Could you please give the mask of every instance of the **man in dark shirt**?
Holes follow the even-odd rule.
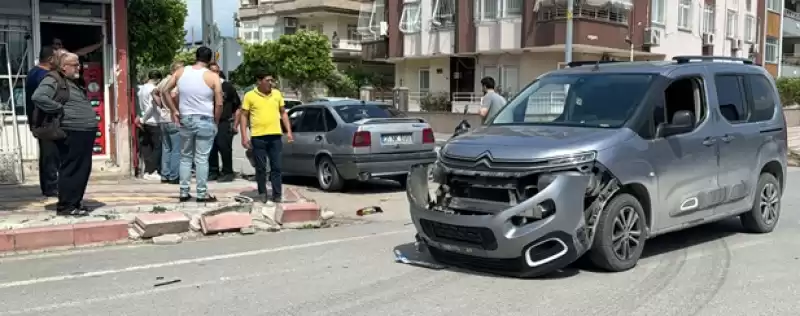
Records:
[[[39,139],[39,174],[40,188],[43,195],[47,197],[56,197],[58,194],[58,171],[60,160],[58,149],[56,145],[53,141]],[[33,117],[34,102],[32,100],[33,93],[38,87],[42,81],[50,71],[54,69],[54,62],[55,48],[47,46],[42,48],[39,57],[39,63],[28,71],[26,78],[26,111],[29,127],[32,128],[40,122],[34,122]]]
[[[209,65],[209,70],[213,71],[219,75],[222,82],[223,102],[222,114],[218,126],[218,130],[209,159],[209,180],[217,180],[220,182],[229,182],[235,180],[235,175],[233,170],[232,147],[233,138],[235,131],[233,126],[234,114],[238,111],[241,106],[241,101],[237,92],[233,84],[229,81],[227,81],[218,64],[214,63]],[[222,169],[220,170],[219,165],[220,155],[222,162]]]

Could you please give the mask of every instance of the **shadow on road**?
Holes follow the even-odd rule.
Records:
[[[343,194],[356,194],[360,195],[371,194],[381,194],[399,192],[406,190],[397,182],[390,180],[378,179],[375,179],[363,182],[357,181],[348,182],[345,186],[343,192],[337,192]],[[306,187],[306,190],[313,192],[322,192],[316,179],[312,177],[292,177],[283,177],[283,183],[286,184],[301,186]]]

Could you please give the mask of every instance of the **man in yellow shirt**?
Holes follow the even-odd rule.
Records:
[[[256,77],[256,87],[244,95],[240,116],[240,129],[243,148],[252,149],[255,162],[257,188],[259,194],[276,203],[280,203],[282,198],[281,171],[282,134],[281,121],[285,127],[288,141],[293,142],[293,136],[289,119],[284,107],[284,100],[279,90],[273,88],[274,80],[272,75],[265,73],[258,73]],[[273,194],[267,198],[266,181],[266,165],[268,159],[271,172],[269,178]],[[251,132],[249,139],[247,135],[248,119]]]

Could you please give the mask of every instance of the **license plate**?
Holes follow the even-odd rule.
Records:
[[[381,135],[381,143],[384,145],[392,145],[409,144],[413,144],[412,135],[410,134],[391,134],[387,135]]]

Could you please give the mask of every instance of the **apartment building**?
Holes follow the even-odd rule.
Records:
[[[783,1],[779,0],[767,0],[768,11],[773,14],[777,14],[777,12],[783,12],[783,20],[780,25],[781,29],[782,38],[780,50],[782,57],[780,67],[780,76],[800,77],[800,2],[788,0]],[[783,5],[783,8],[778,6]]]
[[[778,76],[781,57],[779,45],[781,38],[780,26],[781,22],[781,0],[708,0],[704,1],[682,0],[651,0],[650,29],[645,44],[650,47],[650,51],[664,54],[667,59],[677,55],[707,55],[740,57],[753,59],[762,64],[774,75]]]
[[[413,98],[433,93],[448,93],[454,102],[474,103],[480,96],[480,79],[485,76],[494,77],[503,93],[513,95],[541,74],[563,66],[566,22],[566,0],[374,0],[370,19],[363,19],[360,28],[374,30],[372,40],[362,42],[364,58],[388,60],[395,64],[395,85],[409,88]],[[752,56],[760,62],[763,50],[773,54],[768,65],[777,74],[774,40],[780,38],[780,33],[767,33],[773,37],[762,36],[767,28],[768,15],[764,0],[721,0],[717,2],[686,0],[587,0],[577,2],[574,10],[573,61],[609,58],[628,60],[659,60],[679,54]]]
[[[361,39],[358,29],[359,14],[362,3],[356,0],[241,0],[238,15],[239,20],[238,37],[246,43],[256,43],[277,39],[284,34],[292,34],[300,30],[308,30],[320,32],[331,40],[332,56],[335,63],[341,68],[346,67],[353,62],[361,62]],[[368,61],[366,66],[371,70],[391,75],[393,68],[387,63],[383,61]]]

